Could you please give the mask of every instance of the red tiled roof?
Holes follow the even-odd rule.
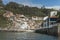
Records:
[[[51,16],[53,17],[49,17],[52,18],[59,18],[56,16]]]

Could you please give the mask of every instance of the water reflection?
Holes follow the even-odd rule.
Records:
[[[34,33],[24,32],[17,32],[19,33],[13,32],[0,32],[0,40],[57,40],[59,38],[55,37],[46,35]]]

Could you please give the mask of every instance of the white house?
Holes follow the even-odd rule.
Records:
[[[57,11],[51,11],[50,13],[50,17],[55,16],[57,15]]]
[[[43,17],[38,17],[34,16],[36,17],[32,17],[32,20],[43,20]]]
[[[45,16],[43,20],[45,21],[42,23],[42,27],[47,27],[47,28],[55,26],[57,26],[57,21],[58,17],[55,15],[57,15],[57,11],[54,11],[50,12],[50,17],[46,16],[46,18]]]

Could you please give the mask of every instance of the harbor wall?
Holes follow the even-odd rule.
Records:
[[[58,35],[60,38],[60,22],[58,25]]]
[[[34,31],[37,33],[45,34],[53,36],[58,36],[58,27],[56,26],[51,28],[50,28],[38,29]]]

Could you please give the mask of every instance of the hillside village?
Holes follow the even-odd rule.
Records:
[[[47,27],[48,26],[48,23],[49,25],[52,24],[56,23],[56,20],[52,20],[52,21],[48,22],[49,16],[51,15],[51,17],[50,18],[52,18],[52,19],[54,18],[57,19],[58,18],[59,19],[60,18],[60,11],[59,10],[54,10],[54,9],[46,9],[43,5],[41,8],[37,8],[37,7],[29,7],[29,6],[25,6],[21,4],[19,4],[14,2],[9,2],[8,4],[5,5],[0,5],[0,21],[2,21],[0,22],[0,30],[15,30],[16,31],[17,30],[17,31],[20,31],[20,30],[34,30],[42,27],[41,26],[44,26],[45,27],[46,26]],[[3,4],[3,2],[1,1],[1,4]],[[57,15],[56,15],[57,12]],[[49,24],[49,23],[51,23]],[[51,13],[51,14],[50,14]],[[55,13],[55,14],[54,13]]]
[[[13,12],[10,11],[6,11],[6,13],[3,14],[4,17],[7,18],[7,20],[11,21],[10,23],[8,23],[8,26],[4,28],[0,28],[0,30],[8,30],[8,31],[25,31],[25,30],[36,30],[36,29],[41,28],[42,22],[44,24],[42,27],[44,26],[44,27],[47,27],[49,24],[48,24],[48,21],[46,19],[48,18],[48,16],[44,17],[33,16],[29,18],[29,17],[27,17],[24,15],[23,14],[17,14],[15,15],[13,14]],[[52,11],[50,15],[51,15],[50,18],[58,18],[58,16],[53,16],[57,14],[53,14],[53,13],[56,13],[56,11]],[[50,21],[50,22],[55,24],[56,22],[53,21]],[[46,20],[46,22],[44,22]],[[44,23],[45,23],[45,24]]]
[[[42,18],[35,16],[37,17],[33,17],[29,18],[21,14],[18,14],[14,15],[13,12],[7,11],[5,11],[7,12],[2,15],[8,19],[6,20],[10,20],[12,22],[8,24],[10,25],[9,26],[5,28],[2,29],[3,30],[24,30],[27,29],[25,30],[33,29],[31,30],[38,28],[39,28],[40,25],[43,19],[43,17],[40,17]],[[40,22],[39,23],[39,21],[40,21]],[[12,25],[11,26],[11,24],[12,24]],[[0,29],[0,30],[1,30],[1,29]]]

